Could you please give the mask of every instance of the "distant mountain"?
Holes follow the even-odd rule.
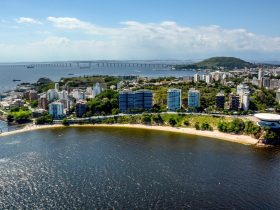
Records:
[[[213,57],[202,61],[189,65],[178,65],[174,67],[177,69],[218,69],[223,68],[229,70],[237,68],[246,68],[244,67],[250,68],[255,66],[255,65],[249,62],[242,60],[238,58],[232,57]]]

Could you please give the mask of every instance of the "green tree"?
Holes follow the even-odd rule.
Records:
[[[113,108],[112,111],[112,115],[117,115],[119,113],[119,109],[117,108]]]
[[[244,128],[245,128],[245,124],[244,124],[243,120],[236,118],[233,120],[232,121],[230,125],[232,133],[233,132],[237,134],[243,132]]]
[[[20,109],[17,111],[13,110],[13,112],[10,112],[9,117],[11,120],[13,117],[14,121],[15,121],[20,124],[29,122],[31,118],[31,111],[27,110],[26,112],[26,109]]]
[[[12,114],[8,114],[7,119],[8,122],[10,123],[14,121],[14,116]]]
[[[62,121],[62,124],[65,126],[69,126],[70,124],[68,119],[66,118],[65,117]]]
[[[186,126],[190,126],[190,124],[189,120],[185,119],[183,123],[185,127]]]
[[[276,132],[269,129],[268,128],[265,132],[264,138],[268,144],[278,144],[280,143],[279,140],[279,134],[278,136]]]
[[[87,112],[86,116],[101,115],[101,114],[106,115],[113,114],[113,112],[117,111],[118,107],[118,92],[113,90],[105,90],[100,94],[98,95],[93,99],[87,102]]]
[[[39,125],[48,124],[52,124],[53,123],[53,119],[52,116],[47,114],[48,115],[45,115],[36,119],[35,124]]]
[[[159,105],[158,104],[154,104],[151,111],[155,113],[159,113],[162,112],[163,108]]]
[[[143,114],[142,117],[142,123],[150,125],[152,121],[152,116],[149,114]]]
[[[195,128],[196,130],[200,130],[200,126],[198,122],[195,123]]]
[[[160,114],[156,114],[158,115],[153,115],[152,120],[155,124],[160,125],[161,125],[165,122],[164,121]]]
[[[275,111],[278,113],[280,113],[280,104],[276,104],[278,105],[275,105]]]
[[[30,102],[31,108],[34,108],[38,107],[38,101],[36,100],[34,100]]]
[[[261,111],[265,111],[267,108],[276,106],[277,103],[275,99],[275,92],[272,90],[270,90],[263,88],[262,89],[255,91],[252,96],[252,100],[250,104],[250,109],[255,110]]]
[[[209,123],[203,122],[200,128],[202,130],[208,130],[212,131],[213,129],[210,125]]]
[[[177,123],[176,119],[172,118],[170,118],[168,122],[169,122],[169,126],[170,124],[173,128]]]
[[[219,121],[221,122],[219,122],[217,127],[220,132],[228,132],[228,127],[229,127],[227,122]]]
[[[259,135],[261,131],[261,128],[253,122],[251,121],[246,121],[245,124],[244,132],[247,134],[251,134],[255,136]]]

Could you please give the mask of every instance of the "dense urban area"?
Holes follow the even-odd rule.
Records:
[[[16,89],[1,94],[1,118],[7,121],[12,125],[30,123],[43,124],[62,123],[66,125],[73,123],[126,123],[156,125],[163,125],[183,127],[191,127],[201,130],[211,130],[216,129],[222,132],[250,135],[267,143],[279,143],[279,132],[280,126],[279,122],[271,122],[253,116],[258,113],[280,113],[280,68],[272,66],[267,67],[254,67],[234,68],[230,70],[221,67],[216,69],[196,69],[194,76],[187,76],[179,78],[172,77],[156,78],[150,78],[135,76],[88,76],[68,78],[63,78],[58,82],[54,82],[47,78],[40,78],[35,84],[23,83],[18,85]]]

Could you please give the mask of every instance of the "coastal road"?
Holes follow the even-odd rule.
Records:
[[[198,113],[193,113],[175,112],[164,112],[162,113],[147,113],[150,114],[154,115],[157,114],[170,114],[187,115],[206,116],[226,117],[229,118],[227,117],[233,118],[248,119],[253,121],[256,122],[256,121],[255,117],[248,115],[232,115],[216,114]],[[101,120],[115,117],[128,116],[138,116],[144,114],[142,113],[138,114],[119,114],[115,115],[99,116],[95,116],[83,118],[77,118],[69,119],[69,122],[72,123],[90,122],[92,120],[96,120],[100,119]],[[60,123],[63,121],[61,120],[54,120],[55,123]]]

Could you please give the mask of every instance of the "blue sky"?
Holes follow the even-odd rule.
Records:
[[[280,60],[280,28],[278,24],[280,17],[280,1],[274,0],[185,0],[98,0],[48,0],[42,1],[36,0],[0,0],[0,61],[23,61],[27,60],[34,61],[90,59],[200,59],[217,55],[235,56],[250,60]]]

